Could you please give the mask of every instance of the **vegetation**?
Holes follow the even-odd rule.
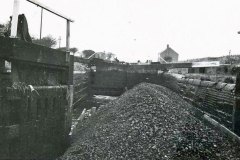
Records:
[[[209,61],[220,61],[221,64],[236,64],[240,63],[240,55],[225,55],[227,56],[215,57],[206,57],[202,58],[190,59],[183,62],[194,62]]]
[[[162,73],[157,76],[157,81],[160,82],[161,82],[160,85],[170,89],[175,92],[178,93],[180,92],[177,80],[175,77],[169,74],[167,74],[164,72]]]
[[[106,54],[106,59],[109,60],[110,60],[115,57],[115,54],[114,54],[110,52],[109,52],[107,53]]]
[[[32,37],[32,39],[33,43],[45,46],[50,48],[54,47],[57,43],[57,40],[50,35],[47,36],[42,38],[43,39],[38,39],[34,37]]]
[[[110,52],[107,53],[103,52],[98,52],[96,53],[95,51],[91,50],[84,50],[83,52],[82,50],[83,56],[84,58],[88,58],[94,54],[95,52],[96,54],[96,56],[94,57],[99,58],[105,60],[113,60],[115,58],[115,54],[114,54]]]
[[[96,52],[92,50],[86,50],[82,51],[82,52],[85,58],[88,58]]]
[[[4,24],[1,24],[0,22],[0,36],[5,36],[3,37],[8,36],[9,36],[10,33],[8,29],[10,28],[8,26],[10,25],[8,23]]]

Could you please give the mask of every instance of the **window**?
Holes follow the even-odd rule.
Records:
[[[167,56],[163,58],[165,59],[164,60],[168,62],[172,62],[172,57],[168,56]]]
[[[199,73],[205,73],[206,68],[199,68]]]

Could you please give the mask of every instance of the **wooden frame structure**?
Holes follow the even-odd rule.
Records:
[[[47,6],[42,3],[41,3],[36,0],[25,0],[27,1],[38,6],[39,7],[52,13],[66,20],[67,23],[66,28],[66,47],[68,52],[70,45],[70,22],[74,22],[75,21],[66,16],[58,12]],[[21,0],[14,0],[13,13],[13,18],[11,28],[11,37],[13,38],[17,38],[17,31],[18,15],[19,11],[20,3]],[[42,15],[41,17],[41,22],[42,20]],[[41,34],[41,30],[40,28],[40,32]]]
[[[73,96],[73,55],[69,53],[70,37],[70,23],[72,20],[62,16],[56,12],[35,1],[31,2],[67,20],[67,51],[62,51],[35,44],[19,40],[17,36],[18,16],[19,5],[21,0],[14,0],[13,15],[11,30],[11,37],[0,37],[0,112],[0,157],[4,159],[53,159],[57,156],[62,153],[68,142],[71,128]],[[6,72],[6,62],[11,62],[11,67],[10,72]]]

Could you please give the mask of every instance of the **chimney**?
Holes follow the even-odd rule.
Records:
[[[169,44],[167,44],[167,50],[169,48]]]

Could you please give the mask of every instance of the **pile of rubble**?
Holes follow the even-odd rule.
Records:
[[[207,126],[197,119],[191,114],[192,110],[192,106],[183,100],[180,96],[166,88],[157,85],[142,83],[125,93],[119,98],[102,107],[93,115],[79,125],[77,129],[77,134],[71,146],[61,158],[70,160],[79,159],[167,159],[184,159],[240,159],[240,149],[239,144],[234,143],[218,131]]]

